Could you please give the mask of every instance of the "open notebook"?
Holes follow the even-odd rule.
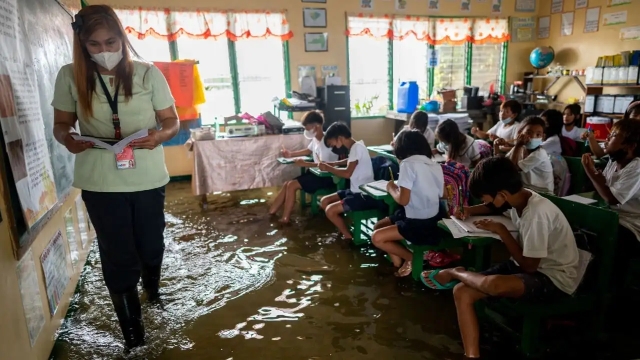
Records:
[[[367,183],[366,185],[377,190],[384,191],[382,192],[387,192],[387,185],[388,181],[386,180],[379,180],[371,183]]]
[[[518,231],[517,227],[513,223],[510,218],[500,215],[488,215],[486,216],[472,216],[464,220],[461,220],[454,217],[451,218],[463,231],[470,235],[475,234],[482,235],[492,233],[489,231],[480,229],[476,227],[473,223],[476,221],[486,219],[490,219],[494,221],[502,223],[510,232],[516,232]]]

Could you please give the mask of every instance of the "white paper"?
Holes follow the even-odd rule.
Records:
[[[600,6],[595,8],[590,8],[586,10],[584,30],[585,33],[596,32],[598,31],[599,26],[600,10]]]
[[[379,180],[374,182],[366,184],[367,186],[377,190],[384,191],[382,192],[387,193],[387,190],[386,190],[388,182],[387,180]]]
[[[489,231],[480,229],[475,226],[474,223],[476,221],[488,219],[493,221],[498,222],[506,226],[507,230],[511,232],[517,232],[517,228],[510,219],[505,216],[499,215],[488,215],[486,216],[472,216],[464,220],[462,220],[452,217],[453,221],[455,222],[463,229],[468,233],[481,234],[492,233]]]
[[[588,6],[588,0],[576,0],[575,3],[575,7],[576,9],[585,8]]]
[[[31,249],[29,249],[24,255],[16,267],[16,270],[21,297],[31,346],[33,346],[45,322],[44,313],[39,288],[39,284]]]
[[[568,12],[562,14],[561,29],[561,35],[563,36],[567,36],[572,35],[573,31],[574,16],[574,12]]]
[[[310,158],[311,157],[301,156],[299,157],[289,158],[281,157],[277,158],[277,161],[287,164],[291,164],[295,163],[295,161],[299,159],[304,161],[308,161]]]
[[[550,16],[546,16],[542,17],[539,17],[538,22],[538,38],[541,39],[549,38],[550,34]]]
[[[563,4],[564,0],[552,0],[551,5],[551,13],[561,13],[563,10]]]
[[[634,26],[632,27],[628,27],[620,29],[620,39],[623,40],[640,40],[640,26]]]
[[[118,142],[114,145],[110,145],[96,138],[87,136],[77,135],[72,135],[75,140],[91,142],[97,147],[111,151],[115,154],[121,153],[126,146],[133,141],[144,137],[148,135],[148,129],[142,129],[126,137]]]
[[[619,12],[607,13],[603,15],[603,25],[606,26],[621,24],[623,24],[627,22],[627,11],[621,11]]]
[[[568,200],[578,203],[588,205],[590,204],[597,203],[597,200],[591,199],[574,194],[575,195],[571,195],[563,197],[561,198]]]
[[[461,227],[452,219],[442,219],[443,223],[447,226],[453,238],[461,238],[477,236],[488,237],[497,239],[501,240],[500,236],[494,233],[489,233],[478,235],[480,234],[472,234],[467,232]],[[512,233],[512,235],[518,235],[513,233]]]
[[[41,263],[45,279],[46,288],[51,317],[55,314],[56,310],[69,282],[70,278],[67,266],[67,258],[61,231],[58,231],[51,240],[44,250],[41,256]]]

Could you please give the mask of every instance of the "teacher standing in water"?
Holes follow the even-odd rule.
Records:
[[[74,31],[73,62],[61,68],[56,79],[54,97],[54,137],[72,153],[76,154],[73,186],[82,190],[82,197],[96,232],[104,278],[128,349],[144,344],[144,331],[137,285],[141,277],[148,301],[158,300],[160,272],[164,250],[164,214],[165,186],[169,180],[161,144],[175,136],[179,128],[178,119],[170,89],[162,73],[153,65],[132,60],[132,54],[138,55],[128,42],[124,29],[112,8],[103,4],[84,7],[76,16],[72,26]],[[83,135],[101,138],[121,139],[142,129],[148,129],[148,136],[136,140],[119,155],[108,150],[93,148],[93,143],[74,140],[76,120]]]

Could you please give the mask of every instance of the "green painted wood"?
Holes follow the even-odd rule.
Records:
[[[234,109],[236,114],[239,114],[241,111],[240,88],[239,83],[239,76],[238,71],[236,51],[235,42],[228,39],[228,45],[229,61],[231,77],[234,97]]]

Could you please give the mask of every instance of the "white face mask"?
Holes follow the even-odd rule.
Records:
[[[316,136],[316,132],[314,130],[310,131],[309,130],[305,130],[304,133],[304,137],[307,139],[312,139]]]
[[[92,60],[109,71],[116,67],[122,59],[124,57],[121,50],[117,52],[104,52],[97,54],[91,54]]]

